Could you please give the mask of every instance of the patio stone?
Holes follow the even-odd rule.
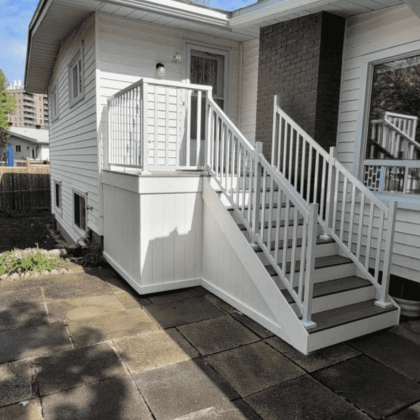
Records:
[[[416,420],[420,419],[420,403],[418,403],[400,412],[399,413],[388,418],[388,420]]]
[[[146,314],[142,309],[133,309],[114,312],[110,312],[103,314],[85,318],[73,320],[68,320],[68,325],[71,332],[73,341],[76,347],[97,343],[103,341],[141,333],[142,334],[159,330],[159,328]]]
[[[312,372],[343,361],[356,356],[360,355],[360,352],[345,344],[341,344],[325,348],[312,353],[306,356],[297,350],[293,348],[286,353],[288,358],[292,360],[307,371]]]
[[[180,417],[174,420],[260,420],[260,417],[256,415],[254,411],[242,400],[236,400],[222,405],[204,409],[200,411],[189,414],[185,416]]]
[[[0,332],[34,326],[49,323],[48,314],[46,308],[45,303],[26,302],[26,304],[13,304],[10,306],[0,306]]]
[[[85,270],[85,274],[89,275],[90,276],[96,277],[103,280],[111,278],[115,277],[114,276],[111,272],[111,271],[105,268],[93,267],[95,268],[90,268]]]
[[[177,301],[186,299],[191,298],[198,297],[199,293],[194,289],[184,289],[186,290],[175,291],[171,291],[163,293],[152,295],[148,295],[148,299],[155,304],[160,304]]]
[[[197,286],[193,288],[195,289],[193,290],[196,290],[199,296],[203,296],[209,293],[208,291],[201,286]]]
[[[44,289],[45,300],[47,301],[68,299],[96,295],[96,296],[101,295],[111,294],[112,293],[107,286],[106,283],[101,280],[90,281],[86,281],[85,279],[75,281],[71,282],[66,282],[62,284],[58,284],[46,286]]]
[[[394,334],[402,337],[413,342],[418,345],[420,345],[420,319],[411,319],[407,321],[400,321],[400,324],[395,326],[390,329],[390,332]]]
[[[34,288],[51,286],[56,284],[69,283],[75,281],[79,281],[81,274],[71,274],[64,276],[60,275],[56,276],[45,276],[38,278],[23,279],[19,280],[9,281],[4,281],[0,282],[0,289],[1,293],[9,291],[16,291],[34,289]]]
[[[131,378],[126,376],[112,379],[93,384],[46,396],[42,398],[43,411],[45,420],[71,420],[75,419],[80,420],[96,420],[113,419],[136,420],[152,420],[151,414]]]
[[[287,353],[293,350],[294,348],[286,342],[278,337],[274,336],[264,341],[267,343],[278,351],[283,354]]]
[[[303,375],[304,371],[262,341],[257,343],[209,356],[205,359],[240,393],[241,396],[245,396],[297,377]]]
[[[420,400],[420,386],[413,381],[398,373],[393,371],[363,355],[314,373],[312,375],[333,390],[340,393],[346,399],[375,418],[378,419],[388,416],[398,410],[415,402]]]
[[[289,382],[278,385],[245,398],[249,405],[265,420],[289,419],[298,420],[324,420],[328,419],[341,420],[368,420],[368,417],[361,413],[354,407],[307,375]]]
[[[63,352],[45,357],[35,359],[35,363],[38,371],[37,378],[39,389],[39,394],[42,396],[85,385],[111,378],[117,376],[122,376],[126,373],[116,354],[110,345],[106,343]]]
[[[119,291],[121,292],[116,292],[114,293],[121,303],[125,308],[125,309],[142,308],[140,307],[151,305],[151,303],[149,299],[142,297],[139,295],[134,291],[129,292],[123,291]]]
[[[205,296],[206,299],[221,309],[228,313],[231,313],[238,312],[236,308],[235,308],[216,296],[212,294],[207,293]]]
[[[246,328],[229,316],[225,316],[179,327],[179,329],[195,347],[199,350],[201,354],[206,355],[226,350],[246,344],[258,341],[260,339]]]
[[[156,321],[162,328],[168,328],[182,325],[218,317],[226,314],[202,297],[198,297],[175,302],[156,305],[151,305],[145,308],[145,309]]]
[[[231,314],[235,319],[250,329],[256,334],[262,338],[264,339],[267,338],[272,337],[275,335],[273,333],[262,326],[250,318],[243,314],[239,312],[235,312]]]
[[[44,299],[41,287],[38,287],[30,289],[19,289],[14,291],[2,292],[2,289],[0,289],[0,307],[3,306],[20,305],[24,305],[29,302],[35,302],[40,303],[44,301]]]
[[[185,340],[179,332],[174,329],[161,331],[115,340],[115,344],[122,358],[132,372],[151,370],[173,364],[199,357],[199,353]]]
[[[68,335],[65,325],[58,323],[41,325],[20,330],[15,330],[4,332],[0,334],[0,363],[25,358],[40,356],[73,348]]]
[[[24,360],[26,361],[21,361],[0,365],[0,407],[32,398],[32,378],[34,369],[31,361]]]
[[[220,405],[238,397],[237,393],[232,389],[230,385],[207,364],[198,358],[197,360],[180,363],[163,368],[139,373],[133,376],[135,381],[145,398],[157,420],[175,419],[195,412]]]
[[[133,291],[133,288],[124,280],[118,276],[119,277],[108,277],[103,280],[107,285],[110,290],[114,292],[118,292],[122,291],[131,292]]]
[[[53,322],[78,319],[102,314],[114,311],[122,310],[125,308],[114,294],[109,295],[93,296],[80,298],[61,300],[63,301],[52,301],[47,303],[50,320]]]
[[[43,420],[42,413],[41,405],[39,399],[32,399],[32,400],[20,402],[20,403],[8,406],[0,409],[0,419],[9,420]]]
[[[398,372],[416,381],[420,381],[420,347],[410,341],[393,334],[385,333],[386,334],[374,335],[365,337],[352,341],[351,345],[376,360]]]

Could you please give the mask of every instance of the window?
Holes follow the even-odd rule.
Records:
[[[74,191],[74,223],[81,229],[85,231],[86,229],[86,196],[78,193]]]
[[[50,100],[51,105],[50,108],[50,112],[51,120],[54,121],[59,118],[59,112],[58,95],[57,86],[54,86],[52,90],[51,89]]]
[[[21,146],[20,145],[16,145],[16,150],[17,154],[19,152],[21,152]]]
[[[383,193],[420,195],[420,126],[419,122],[420,111],[420,55],[402,58],[375,65],[373,69],[373,75],[369,119],[364,166],[364,182],[367,187],[374,191]]]
[[[72,61],[69,67],[69,94],[70,106],[74,105],[84,98],[84,71],[83,52],[83,48],[81,48]]]
[[[56,208],[60,210],[61,210],[62,206],[61,187],[61,182],[59,181],[54,181],[54,203]]]

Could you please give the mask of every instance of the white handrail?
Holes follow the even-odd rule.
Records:
[[[272,152],[272,166],[288,180],[306,203],[318,203],[318,220],[324,231],[324,238],[332,237],[345,253],[374,285],[378,291],[379,296],[378,305],[388,306],[388,293],[392,247],[389,243],[395,230],[395,203],[390,208],[384,203],[357,178],[346,169],[336,158],[334,147],[328,153],[290,117],[279,107],[277,95],[274,98]],[[383,232],[386,226],[387,234],[384,257],[382,257]],[[361,251],[362,242],[366,243],[364,256]],[[379,280],[380,268],[383,272],[381,284]],[[379,227],[374,226],[374,220],[379,220]],[[369,270],[373,266],[374,270],[373,276]],[[372,245],[376,239],[376,251]],[[371,263],[373,253],[373,264]]]

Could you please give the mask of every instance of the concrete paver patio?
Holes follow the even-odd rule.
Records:
[[[47,278],[0,282],[0,420],[127,419],[241,420],[274,419],[380,419],[403,420],[420,419],[420,320],[409,320],[392,329],[322,350],[308,356],[303,355],[256,323],[201,287],[139,297],[127,283],[107,269],[93,269],[87,272]]]

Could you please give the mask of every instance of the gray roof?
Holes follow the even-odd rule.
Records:
[[[42,143],[49,144],[49,131],[45,129],[41,129],[26,127],[11,127],[10,130],[11,134],[18,136],[24,139],[32,141],[38,143]]]

